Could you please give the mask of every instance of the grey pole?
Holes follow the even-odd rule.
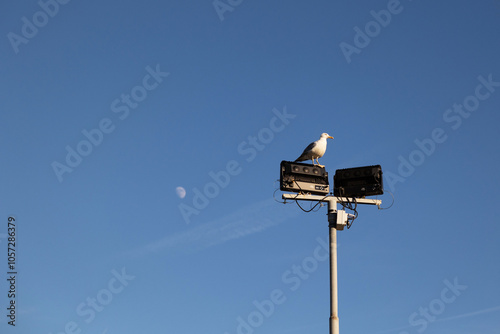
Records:
[[[338,292],[337,269],[337,212],[336,208],[337,202],[334,197],[331,197],[328,203],[329,238],[330,264],[330,311],[329,334],[339,334],[338,300]]]

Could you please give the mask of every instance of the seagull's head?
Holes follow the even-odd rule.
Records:
[[[329,138],[331,139],[335,138],[331,136],[327,133],[322,133],[320,137],[320,139],[326,138],[325,139]]]

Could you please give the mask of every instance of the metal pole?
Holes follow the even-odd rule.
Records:
[[[339,334],[339,328],[338,305],[338,299],[337,292],[338,294],[337,275],[337,246],[336,237],[337,231],[335,227],[329,227],[330,233],[329,232],[330,246],[330,308],[330,334]]]
[[[336,220],[337,214],[335,214],[336,210],[336,206],[337,202],[334,200],[328,202],[328,207],[329,215],[328,213],[329,223],[329,240],[330,262],[330,329],[329,334],[339,334],[338,300],[337,266],[337,237]]]

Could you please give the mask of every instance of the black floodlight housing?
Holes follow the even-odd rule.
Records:
[[[316,165],[294,162],[282,161],[280,165],[280,190],[291,192],[316,194],[321,195],[327,195],[330,191],[328,178],[328,174],[324,167],[320,167]]]
[[[343,169],[336,170],[334,177],[334,195],[340,197],[362,197],[383,194],[383,185],[382,170],[380,165],[369,166]]]

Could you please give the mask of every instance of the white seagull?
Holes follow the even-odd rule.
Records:
[[[325,154],[327,146],[327,138],[333,139],[333,137],[326,133],[321,133],[320,139],[308,145],[299,158],[294,161],[297,162],[308,160],[312,160],[313,165],[315,165],[314,159],[316,159],[317,164],[320,168],[325,166],[319,164],[318,158],[321,158]]]

